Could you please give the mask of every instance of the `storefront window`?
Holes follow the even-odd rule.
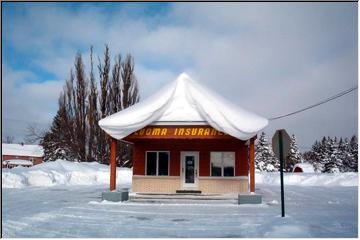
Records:
[[[211,176],[222,176],[222,153],[220,152],[212,152],[211,155]]]
[[[147,175],[156,175],[157,159],[157,152],[147,152],[146,160],[147,162]]]
[[[234,152],[224,152],[223,155],[223,175],[226,176],[234,176],[235,159],[235,155]]]
[[[210,155],[211,161],[211,176],[226,176],[224,177],[230,176],[234,176],[235,170],[234,172],[235,166],[235,153],[233,152],[211,152],[211,157]]]
[[[169,174],[169,152],[156,152],[150,151],[152,152],[146,152],[146,175],[161,176],[168,176]]]
[[[169,153],[167,152],[159,152],[158,155],[158,162],[159,164],[158,175],[163,176],[167,176],[168,174],[168,167],[169,157]]]

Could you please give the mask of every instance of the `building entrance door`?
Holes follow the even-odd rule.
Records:
[[[199,156],[198,152],[181,152],[181,170],[182,188],[185,189],[197,189],[198,181],[198,176],[199,160]]]

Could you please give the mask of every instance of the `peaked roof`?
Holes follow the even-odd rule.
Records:
[[[204,124],[208,124],[219,131],[224,132],[236,138],[243,140],[249,139],[255,135],[268,124],[268,120],[235,105],[214,92],[191,79],[187,74],[183,73],[176,80],[162,88],[156,93],[150,97],[126,109],[111,115],[99,121],[99,125],[104,131],[114,138],[121,139],[142,128],[148,125],[179,125],[190,124],[195,125]]]

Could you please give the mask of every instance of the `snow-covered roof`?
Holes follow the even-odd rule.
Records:
[[[23,144],[25,145],[17,144],[10,144],[2,143],[2,155],[22,156],[39,157],[43,157],[44,155],[43,147],[39,145],[29,145]]]
[[[12,165],[29,166],[31,166],[34,164],[31,161],[27,160],[13,159],[9,159],[11,160],[7,160],[3,161],[3,165],[9,164]]]
[[[302,169],[304,171],[302,172],[308,173],[312,173],[316,172],[314,170],[313,164],[312,166],[310,163],[298,163],[294,165],[293,170],[294,171],[297,167]]]
[[[195,125],[208,124],[217,130],[228,134],[234,137],[242,140],[246,140],[254,136],[268,124],[268,120],[255,114],[241,108],[190,78],[187,74],[183,73],[174,81],[164,87],[152,96],[145,100],[117,113],[111,115],[99,121],[100,127],[107,133],[114,138],[121,139],[142,128],[148,125],[179,125],[190,124]]]

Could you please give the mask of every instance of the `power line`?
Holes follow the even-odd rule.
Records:
[[[307,110],[318,106],[333,100],[343,96],[350,93],[355,90],[358,89],[358,85],[347,90],[341,92],[326,99],[319,102],[306,107],[293,112],[275,117],[269,118],[270,121],[279,119],[293,115]]]
[[[343,96],[350,93],[355,90],[358,89],[358,86],[356,86],[341,92],[326,99],[319,102],[306,107],[293,112],[275,117],[273,117],[269,118],[270,121],[279,119],[293,115],[310,109],[318,106],[333,100]],[[45,123],[30,121],[17,119],[13,118],[3,117],[3,119],[11,120],[13,121],[17,121],[36,124],[45,125],[49,125],[49,123]]]

